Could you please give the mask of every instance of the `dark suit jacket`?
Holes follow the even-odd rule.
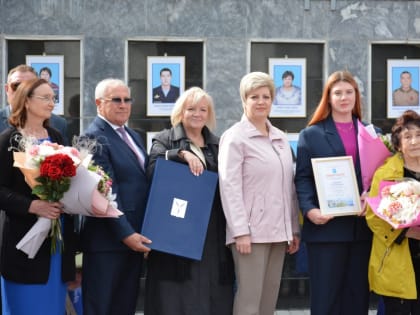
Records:
[[[155,103],[175,103],[178,97],[180,92],[178,87],[171,85],[168,93],[165,97],[165,95],[162,90],[162,87],[160,86],[153,88],[153,98],[152,102]]]
[[[302,130],[299,136],[297,154],[295,184],[300,208],[304,217],[304,222],[302,232],[302,239],[308,242],[332,242],[362,240],[370,240],[372,235],[367,225],[364,217],[352,216],[336,217],[324,225],[316,225],[309,220],[306,216],[307,212],[313,208],[319,208],[311,162],[311,158],[331,157],[346,156],[345,149],[331,116],[330,115],[327,119]],[[355,170],[360,194],[362,191],[362,183],[359,156],[355,164]],[[354,117],[353,122],[357,132],[357,119]]]
[[[103,167],[113,180],[112,189],[117,196],[118,209],[125,213],[118,218],[101,218],[85,217],[82,229],[82,247],[84,251],[104,251],[131,250],[121,240],[135,232],[139,232],[142,222],[148,194],[148,183],[145,172],[141,167],[134,153],[111,126],[107,122],[97,116],[86,130],[85,135],[91,138],[95,138],[98,143],[98,147],[93,157],[94,163]],[[127,131],[147,158],[146,151],[139,135],[127,127]]]
[[[10,109],[9,106],[8,106],[1,109],[0,110],[0,132],[1,132],[6,129],[10,126],[8,122],[8,118],[10,113]]]
[[[48,279],[50,267],[51,239],[49,237],[45,240],[34,259],[28,259],[26,254],[21,251],[16,249],[16,245],[37,221],[37,216],[33,214],[29,214],[28,210],[32,201],[39,198],[31,194],[31,189],[26,183],[23,175],[19,169],[13,166],[13,152],[8,150],[12,146],[17,148],[17,143],[12,136],[18,132],[15,128],[10,128],[0,134],[0,161],[1,165],[0,180],[0,208],[6,212],[6,219],[3,231],[3,243],[1,257],[1,273],[6,279],[21,283],[46,283]],[[69,281],[74,279],[75,275],[75,257],[76,237],[74,232],[73,217],[69,215],[64,214],[64,228],[63,232],[64,244],[62,263],[62,277],[63,281]],[[56,129],[48,127],[47,130],[52,142],[62,143],[62,138]]]
[[[69,143],[67,137],[67,123],[65,119],[57,115],[53,114],[52,115],[50,119],[49,124],[49,125],[59,131],[63,138],[64,143],[62,144],[68,145]],[[10,115],[10,106],[6,106],[0,110],[0,132],[1,132],[6,129],[10,126],[8,120],[8,119]]]
[[[59,131],[63,138],[63,144],[65,145],[69,145],[69,139],[67,139],[67,121],[63,117],[53,114],[52,114],[50,119],[49,121],[49,125]]]

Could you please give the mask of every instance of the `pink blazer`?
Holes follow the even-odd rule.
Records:
[[[240,121],[224,132],[221,138],[219,150],[219,179],[222,203],[227,223],[226,244],[234,243],[234,238],[243,235],[250,235],[252,243],[266,243],[291,241],[294,233],[299,233],[298,212],[298,207],[294,183],[293,159],[291,148],[285,134],[274,126],[267,120],[269,131],[269,137],[264,137],[244,115]]]

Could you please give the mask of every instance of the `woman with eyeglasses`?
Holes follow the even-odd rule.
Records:
[[[36,196],[32,192],[19,168],[13,167],[13,151],[17,150],[21,138],[37,139],[39,143],[45,140],[61,144],[63,140],[58,131],[50,127],[48,122],[54,107],[54,93],[47,81],[40,79],[33,79],[21,83],[17,89],[12,102],[12,111],[9,122],[12,127],[0,134],[0,161],[2,168],[0,175],[0,208],[6,212],[6,220],[3,231],[3,237],[1,261],[1,278],[3,314],[19,315],[28,314],[34,315],[57,314],[65,314],[66,282],[75,279],[75,246],[76,242],[72,217],[62,212],[60,203],[41,200]],[[49,219],[61,219],[63,235],[63,248],[61,252],[51,253],[51,238],[47,236],[35,257],[31,259],[23,252],[15,248],[17,244],[36,222],[39,216]]]
[[[23,81],[32,80],[37,78],[37,73],[34,68],[25,64],[21,64],[9,70],[7,78],[7,84],[5,88],[6,95],[9,106],[5,106],[4,108],[0,109],[0,132],[10,127],[8,121],[11,111],[11,105],[13,102],[14,95],[17,88]],[[58,115],[52,114],[49,120],[49,125],[54,128],[58,130],[63,137],[64,144],[68,144],[67,136],[67,126],[66,119]]]
[[[225,220],[218,190],[216,190],[207,230],[202,259],[198,261],[153,250],[148,254],[145,301],[145,315],[231,315],[233,300],[233,261],[230,251],[225,245]],[[183,93],[176,102],[171,115],[172,128],[164,130],[154,137],[147,169],[148,176],[152,176],[157,158],[163,158],[188,165],[192,174],[199,177],[205,169],[216,173],[218,169],[218,145],[219,139],[210,131],[215,125],[215,114],[212,98],[200,88],[192,87]]]

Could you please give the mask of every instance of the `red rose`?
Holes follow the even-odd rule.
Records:
[[[70,177],[75,176],[76,172],[76,167],[75,167],[72,159],[68,155],[62,154],[56,154],[46,158],[41,164],[40,169],[40,175],[48,178],[51,180],[60,180],[64,177]]]

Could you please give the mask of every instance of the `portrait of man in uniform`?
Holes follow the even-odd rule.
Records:
[[[420,112],[420,101],[419,97],[420,83],[420,59],[411,59],[406,58],[402,59],[387,59],[387,87],[386,91],[387,95],[387,118],[397,118],[401,116],[403,112],[409,109]]]
[[[394,90],[392,96],[392,102],[393,106],[419,106],[419,94],[418,90],[414,89],[412,86],[412,74],[408,71],[402,71],[400,75],[400,87]]]
[[[147,116],[170,116],[174,105],[179,96],[182,94],[185,88],[185,56],[147,56]]]
[[[153,102],[156,103],[175,103],[175,102],[179,96],[179,87],[171,84],[172,78],[172,72],[170,68],[165,67],[160,70],[159,74],[160,78],[160,85],[153,88]]]

